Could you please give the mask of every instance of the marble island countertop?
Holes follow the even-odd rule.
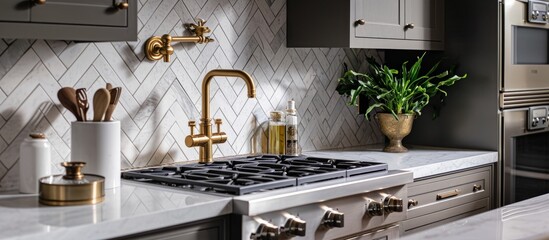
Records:
[[[423,147],[409,147],[409,152],[405,153],[387,153],[381,151],[382,146],[367,146],[365,147],[357,147],[341,149],[314,151],[303,153],[309,156],[368,161],[388,163],[389,170],[404,170],[413,172],[415,179],[441,174],[464,169],[480,166],[497,162],[498,158],[497,152],[493,151],[486,151]]]
[[[106,191],[105,201],[96,205],[61,207],[54,207],[39,205],[37,195],[29,195],[4,193],[0,195],[0,238],[34,239],[55,238],[104,239],[118,237],[163,228],[224,215],[233,212],[233,197],[205,194],[197,192],[149,184],[123,180],[120,188],[112,189]],[[396,154],[384,153],[374,147],[347,149],[317,151],[304,153],[311,156],[382,162],[388,163],[390,170],[408,170],[413,172],[415,178],[424,177],[492,163],[498,160],[496,152],[423,148],[412,148],[409,153]]]
[[[417,239],[426,240],[437,239],[454,240],[493,239],[549,239],[549,193],[541,196],[536,197],[509,205],[483,213],[456,221],[424,231],[413,234],[405,237],[404,240],[413,240]]]
[[[232,212],[232,197],[228,196],[223,197],[181,190],[155,185],[132,182],[123,179],[121,188],[107,189],[104,202],[94,205],[71,206],[59,207],[39,205],[37,195],[23,194],[0,195],[0,239],[92,239],[103,239],[117,237],[181,224],[223,215]]]

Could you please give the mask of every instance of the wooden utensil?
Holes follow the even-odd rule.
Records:
[[[82,121],[82,120],[79,113],[78,112],[77,106],[76,91],[74,88],[70,87],[63,87],[58,91],[57,95],[60,102],[60,103],[76,117],[77,121]]]
[[[106,89],[110,91],[112,88],[113,90],[113,87],[111,83],[106,83]]]
[[[93,121],[102,121],[106,111],[110,103],[110,94],[108,90],[104,88],[99,88],[95,93],[93,99],[93,104],[94,114]]]
[[[76,90],[77,105],[77,109],[80,116],[83,122],[87,121],[87,112],[89,108],[89,105],[86,90],[85,88],[80,88]]]
[[[112,117],[113,112],[116,107],[120,97],[122,89],[121,87],[118,87],[110,89],[110,102],[108,107],[106,111],[104,120],[106,121],[110,121]]]

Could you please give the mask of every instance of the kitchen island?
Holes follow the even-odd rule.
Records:
[[[509,205],[470,217],[456,221],[405,237],[406,240],[422,239],[420,240],[441,239],[449,240],[454,239],[458,240],[477,239],[549,239],[549,193],[541,196],[536,197]]]
[[[151,184],[123,180],[120,188],[106,190],[105,202],[91,206],[53,207],[38,204],[38,197],[34,195],[12,194],[7,193],[0,195],[0,224],[1,238],[34,239],[55,238],[66,239],[70,238],[89,239],[101,239],[125,236],[217,217],[233,213],[234,197],[229,195],[215,195]],[[420,178],[493,163],[497,161],[497,152],[448,149],[418,148],[411,148],[410,152],[398,154],[383,153],[376,147],[367,147],[309,152],[305,153],[312,156],[374,161],[388,163],[389,170],[405,170],[413,172],[414,178]]]

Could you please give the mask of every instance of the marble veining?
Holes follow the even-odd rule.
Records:
[[[357,160],[379,162],[387,163],[390,170],[402,170],[413,171],[415,179],[468,168],[474,167],[497,162],[498,156],[497,152],[469,150],[436,148],[418,147],[409,147],[410,151],[406,153],[386,153],[381,151],[382,146],[362,146],[349,148],[330,150],[325,150],[305,152],[304,154],[317,157],[324,157],[353,160]]]
[[[59,207],[39,205],[37,195],[0,195],[0,238],[35,239],[72,239],[76,237],[80,239],[104,239],[137,233],[223,215],[232,212],[232,197],[228,196],[223,197],[140,183],[122,181],[122,187],[106,190],[105,202],[94,205]]]
[[[474,239],[549,239],[549,217],[547,217],[549,213],[548,203],[549,201],[549,194],[546,194],[487,212],[456,221],[408,236],[403,239],[408,240],[419,239],[423,240],[438,239],[452,240],[453,239],[459,240]]]

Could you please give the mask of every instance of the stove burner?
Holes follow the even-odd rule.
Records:
[[[210,164],[190,164],[169,166],[124,172],[122,177],[139,181],[155,182],[170,186],[178,186],[195,189],[202,191],[207,191],[240,195],[256,192],[261,192],[274,189],[307,184],[341,178],[349,177],[387,170],[387,164],[370,162],[309,157],[303,156],[295,157],[272,155],[261,155],[244,157],[221,161],[216,161]]]

